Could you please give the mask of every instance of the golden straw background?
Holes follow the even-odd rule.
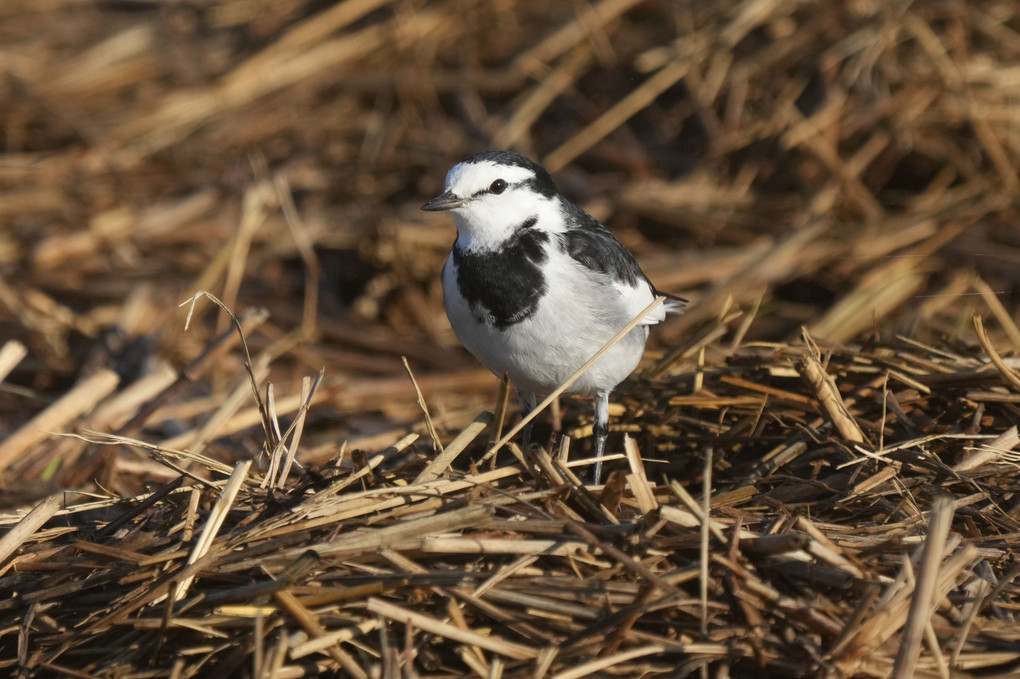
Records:
[[[794,2],[783,0],[580,0],[558,3],[517,0],[209,0],[205,2],[17,0],[0,3],[0,672],[27,677],[350,677],[806,676],[885,677],[1012,676],[1020,667],[1017,470],[1020,414],[1020,228],[1016,201],[1020,155],[1020,9],[1002,0]],[[563,193],[613,228],[659,288],[691,299],[689,311],[653,331],[645,364],[615,395],[606,488],[585,486],[591,404],[566,398],[538,421],[547,448],[484,455],[517,422],[513,398],[456,343],[442,308],[439,272],[455,233],[448,219],[418,212],[459,157],[486,148],[514,148],[552,169]],[[186,331],[187,302],[201,290],[216,296],[237,320],[200,295]]]

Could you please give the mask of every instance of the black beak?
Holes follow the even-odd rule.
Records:
[[[448,191],[430,200],[420,207],[422,211],[442,211],[454,209],[463,205],[465,200]]]

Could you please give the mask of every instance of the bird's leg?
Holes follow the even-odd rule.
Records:
[[[537,407],[537,399],[535,394],[530,392],[519,392],[518,393],[520,412],[522,418],[526,417]],[[523,429],[521,434],[522,448],[528,448],[531,442],[531,438],[533,427],[533,422],[529,422]]]
[[[594,475],[594,484],[599,485],[601,478],[603,463],[602,458],[605,452],[606,441],[609,433],[609,391],[601,391],[596,394],[595,405],[595,413],[593,425],[593,431],[595,439],[594,449],[596,460]]]

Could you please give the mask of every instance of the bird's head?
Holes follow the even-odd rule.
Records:
[[[421,209],[427,211],[450,211],[458,228],[458,246],[468,249],[496,249],[510,238],[523,225],[533,226],[537,223],[547,230],[556,230],[555,225],[562,221],[559,197],[551,175],[543,167],[516,153],[508,151],[487,151],[468,156],[452,168],[447,175],[444,192],[423,205]]]

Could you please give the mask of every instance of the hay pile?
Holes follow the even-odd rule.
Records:
[[[0,6],[0,224],[0,557],[0,669],[22,677],[581,676],[1014,676],[1020,669],[1017,467],[1020,379],[1017,81],[1020,14],[1004,0],[913,3],[619,0],[584,3],[358,0],[339,2],[71,3],[54,0]],[[614,398],[611,474],[604,488],[588,485],[589,404],[565,400],[543,422],[550,446],[487,454],[515,420],[504,389],[458,347],[444,319],[437,280],[453,227],[416,211],[458,157],[484,147],[516,148],[552,169],[565,193],[611,225],[659,287],[691,298],[691,310],[654,333],[647,362]],[[186,332],[181,300],[212,290],[239,318],[235,322],[201,298]]]

